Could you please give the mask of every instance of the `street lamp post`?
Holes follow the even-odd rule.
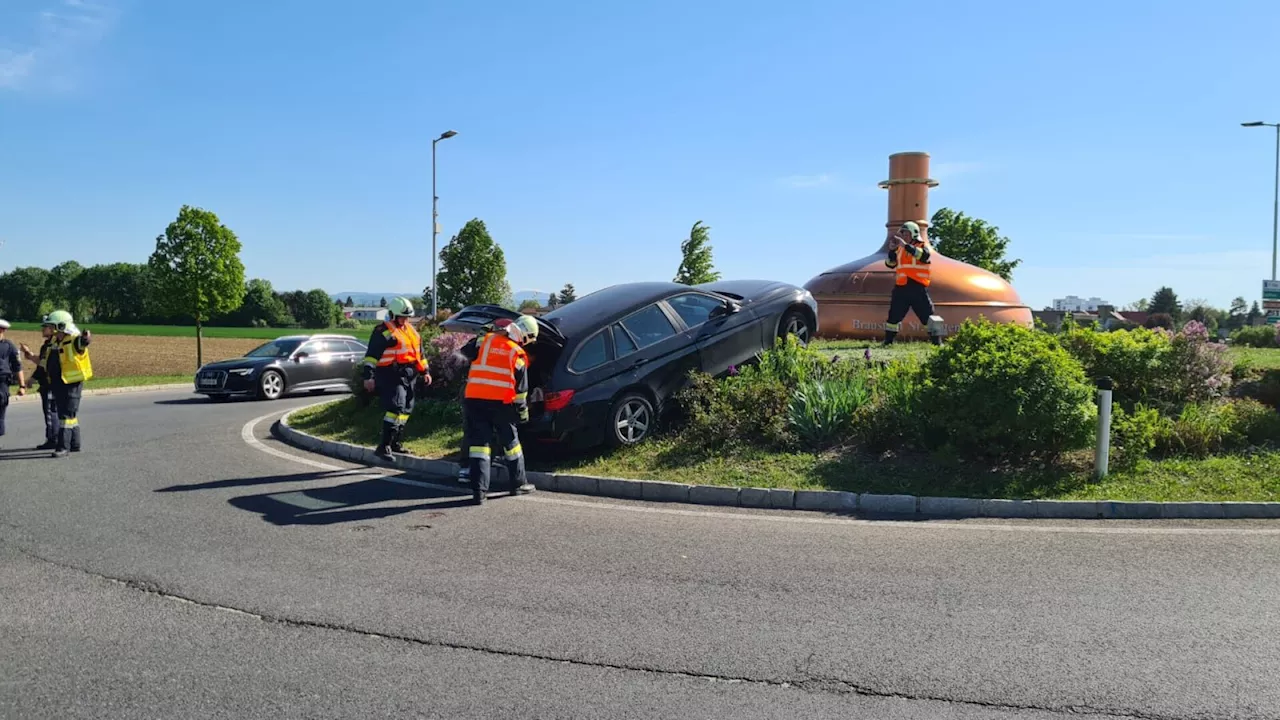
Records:
[[[1280,123],[1267,123],[1259,121],[1242,123],[1242,127],[1276,127],[1276,153],[1275,176],[1275,185],[1273,205],[1273,250],[1271,274],[1271,280],[1277,280],[1277,238],[1280,231]]]
[[[431,290],[431,314],[430,318],[434,321],[438,311],[437,302],[438,295],[437,278],[437,261],[438,257],[437,238],[439,230],[438,215],[438,198],[436,190],[436,145],[439,141],[450,138],[456,135],[456,131],[448,130],[432,141],[432,192],[433,196],[432,213],[432,267]]]

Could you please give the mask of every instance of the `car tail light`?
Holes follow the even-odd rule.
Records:
[[[544,409],[548,412],[553,412],[561,410],[568,406],[574,395],[574,390],[550,392],[545,393]]]

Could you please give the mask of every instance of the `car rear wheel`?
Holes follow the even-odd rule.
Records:
[[[283,376],[278,372],[274,370],[269,370],[263,373],[259,382],[259,398],[267,400],[277,400],[282,396],[285,388],[285,382]]]
[[[608,437],[609,443],[612,447],[623,447],[636,445],[646,439],[651,434],[655,424],[656,416],[653,405],[644,394],[636,392],[630,392],[619,397],[611,407]]]
[[[779,329],[779,338],[784,339],[788,336],[795,336],[802,345],[807,345],[812,338],[812,329],[806,315],[798,310],[789,310],[783,317]]]

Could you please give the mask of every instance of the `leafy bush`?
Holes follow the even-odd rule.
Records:
[[[1172,331],[1175,325],[1173,317],[1167,313],[1156,313],[1149,316],[1144,325],[1148,329],[1160,328]]]
[[[1039,456],[1053,457],[1061,452],[1088,445],[1096,412],[1091,388],[1079,363],[1059,345],[1055,338],[1014,324],[997,324],[984,320],[967,320],[949,342],[930,357],[923,399],[930,416],[930,429],[939,440],[943,439],[961,454],[1016,460]]]
[[[1233,394],[1239,397],[1254,399],[1272,408],[1280,408],[1280,370],[1274,369],[1268,369],[1262,371],[1254,377],[1249,377],[1233,386]]]
[[[1112,465],[1118,469],[1130,469],[1155,449],[1162,439],[1171,433],[1173,423],[1155,409],[1139,404],[1131,411],[1126,411],[1119,404],[1113,407],[1111,429]]]
[[[691,376],[689,385],[677,394],[676,400],[685,417],[686,424],[681,439],[688,445],[698,450],[716,450],[750,446],[759,448],[782,449],[792,444],[794,438],[788,425],[790,398],[790,391],[787,385],[753,367],[747,367],[739,374],[720,380],[704,373],[696,373]]]
[[[871,378],[874,395],[873,407],[866,413],[860,435],[874,447],[882,449],[905,443],[914,443],[920,440],[926,415],[923,411],[922,393],[927,375],[924,363],[916,358],[908,357],[891,361],[875,372]]]
[[[794,390],[790,401],[788,415],[790,425],[801,442],[811,449],[824,449],[849,439],[854,433],[861,418],[871,403],[873,395],[871,386],[865,374],[852,374],[842,378],[804,381]]]
[[[1133,409],[1139,402],[1172,413],[1177,413],[1186,402],[1203,401],[1223,397],[1230,388],[1233,367],[1225,346],[1211,341],[1202,323],[1191,321],[1175,336],[1162,329],[1143,329],[1102,333],[1084,329],[1074,329],[1059,336],[1060,342],[1081,364],[1089,378],[1109,377],[1115,382],[1114,400],[1126,409]]]
[[[1234,413],[1236,434],[1248,444],[1254,446],[1273,446],[1280,445],[1280,412],[1254,399],[1244,398],[1231,401],[1229,405]]]
[[[1172,384],[1173,399],[1180,399],[1184,401],[1205,401],[1224,397],[1230,388],[1233,365],[1225,345],[1210,341],[1208,332],[1204,325],[1196,321],[1190,321],[1171,341],[1172,351],[1168,370]]]
[[[1242,437],[1237,428],[1237,417],[1232,404],[1223,402],[1199,402],[1187,404],[1173,421],[1167,432],[1159,437],[1156,450],[1165,455],[1187,455],[1195,457],[1203,457],[1240,445]]]
[[[1168,334],[1147,329],[1102,333],[1086,329],[1074,328],[1058,336],[1063,346],[1082,366],[1088,378],[1110,377],[1115,382],[1114,401],[1127,408],[1133,408],[1137,403],[1166,400],[1171,396],[1170,360],[1173,353],[1172,343]]]
[[[1274,348],[1280,346],[1280,324],[1275,327],[1267,326],[1251,326],[1241,328],[1231,333],[1230,338],[1233,343],[1242,346],[1261,348]]]
[[[344,318],[338,322],[336,327],[340,329],[356,330],[361,328],[360,322],[352,318]]]
[[[429,370],[432,377],[431,395],[439,397],[456,395],[466,377],[469,363],[459,352],[464,345],[472,339],[473,335],[462,333],[439,333],[426,342],[426,352]]]

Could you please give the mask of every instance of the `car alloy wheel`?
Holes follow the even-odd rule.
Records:
[[[273,371],[269,371],[263,374],[261,381],[261,393],[264,398],[270,400],[276,400],[282,395],[284,388],[284,382],[283,377],[277,372]]]
[[[627,394],[614,405],[612,438],[615,445],[633,445],[645,440],[653,426],[654,416],[653,408],[647,398],[638,394]]]
[[[806,320],[802,314],[795,312],[791,312],[784,318],[783,331],[783,337],[790,335],[794,335],[801,344],[807,345],[810,339],[810,329]]]

